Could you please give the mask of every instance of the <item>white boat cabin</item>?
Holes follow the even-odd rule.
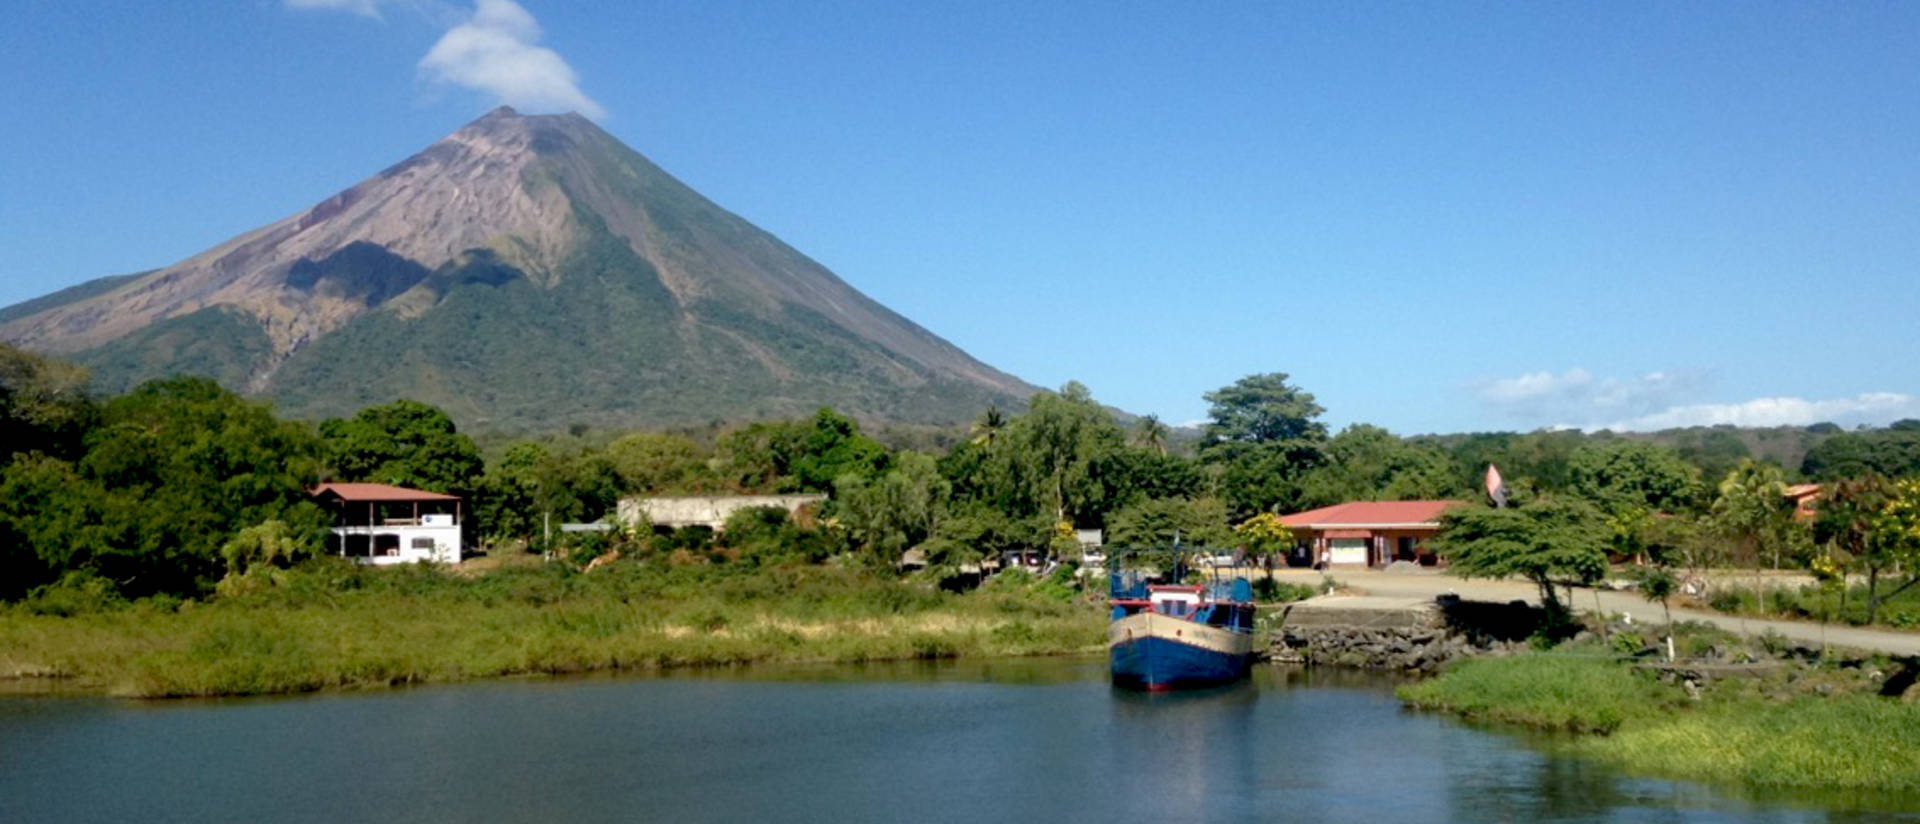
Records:
[[[1177,617],[1188,617],[1197,610],[1201,602],[1202,587],[1195,585],[1155,585],[1149,587],[1149,602],[1151,611],[1161,614]]]

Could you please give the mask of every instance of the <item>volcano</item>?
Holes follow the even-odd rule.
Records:
[[[0,339],[90,366],[98,388],[112,392],[153,377],[201,373],[309,419],[347,414],[368,405],[409,397],[442,407],[465,426],[497,431],[538,431],[568,426],[651,427],[795,416],[826,405],[867,420],[944,424],[968,419],[990,404],[1018,408],[1034,387],[985,364],[857,291],[815,261],[710,201],[578,114],[525,116],[503,106],[420,152],[299,214],[259,228],[164,269],[96,280],[0,311]]]

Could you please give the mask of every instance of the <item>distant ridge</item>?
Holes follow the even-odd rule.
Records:
[[[539,430],[579,423],[598,426],[672,425],[805,414],[825,404],[873,421],[959,423],[991,403],[1017,408],[1034,388],[985,364],[852,288],[818,263],[708,200],[579,115],[524,116],[502,106],[397,165],[296,215],[256,229],[164,269],[92,281],[0,311],[0,339],[88,364],[109,391],[164,374],[197,373],[275,400],[291,414],[320,417],[406,396],[443,406],[465,425],[498,430]]]

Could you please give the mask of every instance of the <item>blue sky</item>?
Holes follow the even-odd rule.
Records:
[[[606,3],[481,0],[268,0],[150,4],[27,0],[0,34],[0,87],[12,113],[0,141],[0,305],[95,277],[161,266],[306,207],[414,152],[503,101],[532,112],[576,108],[699,190],[824,263],[853,285],[986,361],[1042,386],[1080,379],[1104,402],[1178,423],[1205,417],[1203,393],[1252,372],[1285,371],[1326,405],[1330,423],[1373,422],[1400,432],[1736,423],[1885,422],[1920,411],[1920,5],[1771,3]]]

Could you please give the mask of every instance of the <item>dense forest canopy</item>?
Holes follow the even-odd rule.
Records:
[[[0,344],[0,596],[12,600],[57,581],[85,580],[127,596],[202,597],[255,553],[282,564],[317,551],[328,522],[306,491],[326,480],[375,481],[462,495],[472,503],[468,535],[480,550],[516,551],[540,541],[550,523],[607,518],[622,495],[769,492],[829,492],[830,502],[801,525],[764,515],[729,532],[731,547],[684,535],[664,548],[717,561],[844,555],[888,568],[917,548],[935,569],[954,569],[1005,550],[1072,546],[1074,529],[1105,529],[1117,543],[1248,543],[1261,534],[1251,519],[1354,500],[1482,499],[1481,479],[1489,463],[1502,468],[1519,508],[1547,507],[1530,516],[1467,524],[1510,550],[1527,522],[1580,536],[1581,558],[1561,558],[1541,579],[1588,568],[1593,545],[1628,554],[1705,552],[1694,523],[1734,524],[1748,555],[1778,559],[1806,551],[1772,531],[1785,481],[1920,475],[1920,421],[1848,432],[1832,427],[1680,430],[1647,435],[1553,431],[1401,436],[1365,423],[1330,432],[1314,397],[1282,373],[1254,374],[1206,395],[1211,418],[1193,439],[1149,417],[1125,423],[1078,383],[1034,395],[1020,415],[989,407],[966,429],[867,428],[830,408],[807,418],[656,432],[594,433],[578,428],[544,438],[475,443],[442,410],[407,399],[316,423],[279,418],[271,408],[201,378],[165,378],[110,398],[90,393],[84,369]],[[1506,570],[1499,553],[1473,561]],[[1740,509],[1740,489],[1763,503]]]

